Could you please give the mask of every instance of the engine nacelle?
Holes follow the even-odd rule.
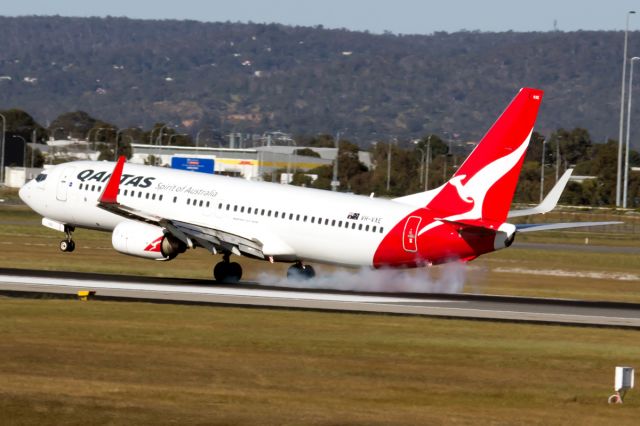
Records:
[[[503,223],[499,228],[495,235],[494,244],[495,251],[497,250],[508,247],[512,244],[515,238],[516,230],[515,225],[507,223]]]
[[[146,223],[138,222],[126,221],[118,224],[114,229],[112,235],[112,244],[114,249],[121,253],[143,258],[159,260],[170,260],[186,250],[186,245],[176,238],[170,235],[165,235],[160,227]]]

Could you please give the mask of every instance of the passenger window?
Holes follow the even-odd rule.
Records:
[[[276,210],[274,213],[274,217],[277,218],[278,218],[278,213]]]
[[[154,192],[152,195],[152,200],[155,200],[156,199],[156,195]]]
[[[79,188],[81,191],[83,188],[83,183],[80,183]]]
[[[377,230],[377,226],[373,226],[372,228],[372,232],[376,232]]]
[[[328,225],[329,223],[329,219],[325,219],[325,225]]]
[[[202,201],[204,200],[200,200],[199,203],[199,207],[202,207],[204,202]]]
[[[263,217],[265,213],[265,209],[262,209],[260,214],[261,214]]]
[[[174,196],[173,199],[173,203],[176,203],[177,201],[177,196]]]
[[[240,212],[243,213],[244,213],[245,207],[243,206],[241,206]]]
[[[190,199],[189,197],[186,201],[186,204],[189,205],[190,205]]]
[[[380,227],[380,233],[383,233],[384,231],[383,227]]]
[[[271,217],[272,211],[270,210],[268,210],[268,215],[267,213],[268,217]]]
[[[226,210],[229,211],[230,209],[230,204],[227,204],[226,206]]]
[[[142,193],[140,190],[138,193],[138,198],[142,198]]]
[[[363,227],[363,225],[361,224],[358,225],[358,230],[361,231]]]
[[[163,197],[162,193],[159,197],[159,201],[162,201]]]
[[[208,200],[206,203],[206,207],[209,208],[210,207],[210,203]]]
[[[296,216],[296,221],[299,221],[300,220],[300,216],[298,213]]]
[[[92,185],[92,191],[95,191],[95,185]]]
[[[293,219],[293,215],[291,212],[289,215],[289,220],[292,220]]]
[[[237,204],[236,206],[235,204],[234,207],[233,211],[236,212],[237,212],[238,208]]]
[[[336,222],[336,220],[332,220],[331,225],[331,226],[335,226]]]
[[[222,209],[223,204],[221,203],[219,203],[218,208],[221,209]]]
[[[366,225],[365,227],[365,231],[367,231],[368,233],[369,229],[369,225]]]
[[[150,195],[149,193],[146,193],[145,198],[148,199],[149,199]]]
[[[338,223],[338,227],[342,227],[342,221],[339,221]]]
[[[128,195],[128,191],[126,188],[124,191],[124,195],[127,196]]]
[[[354,229],[356,228],[356,223],[355,222],[353,223],[352,224],[351,228]]]
[[[250,207],[248,207],[247,212],[249,214],[251,214],[252,210],[252,208]]]
[[[305,215],[303,219],[304,222],[308,221],[307,220],[307,216]]]
[[[311,222],[312,224],[315,223],[315,217],[312,216],[311,218]]]

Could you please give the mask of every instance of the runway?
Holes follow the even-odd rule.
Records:
[[[465,294],[367,293],[261,286],[254,283],[243,283],[236,285],[219,285],[206,280],[158,278],[78,273],[8,269],[0,269],[0,294],[18,296],[57,295],[61,297],[75,295],[78,290],[95,290],[97,298],[113,300],[130,300],[154,302],[222,305],[331,311],[430,316],[440,317],[564,324],[640,328],[640,304],[509,297]]]

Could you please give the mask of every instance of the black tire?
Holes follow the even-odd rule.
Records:
[[[287,273],[287,279],[292,280],[303,281],[311,279],[315,277],[315,272],[314,268],[310,265],[303,265],[295,264],[288,268]]]
[[[232,262],[228,264],[228,273],[226,281],[228,283],[235,283],[239,282],[242,276],[242,268],[240,264],[236,262]]]
[[[228,267],[229,263],[227,262],[220,262],[215,265],[213,272],[214,276],[214,277],[217,282],[221,283],[225,282],[225,280],[228,274]]]
[[[314,268],[310,265],[305,265],[303,271],[303,275],[305,279],[311,279],[315,277],[315,272]]]
[[[68,245],[67,252],[73,252],[75,249],[75,242],[72,240],[68,242]]]
[[[218,263],[214,268],[214,277],[218,283],[235,283],[239,282],[242,276],[242,270],[241,265],[236,262],[223,262]]]
[[[303,278],[303,271],[302,267],[296,264],[290,266],[287,271],[287,279],[292,280],[302,280]]]

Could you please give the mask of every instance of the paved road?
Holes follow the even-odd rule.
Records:
[[[188,303],[272,307],[283,308],[396,314],[517,321],[640,328],[640,304],[574,301],[568,300],[488,296],[461,294],[422,294],[410,293],[392,294],[298,289],[260,286],[254,283],[245,283],[233,286],[213,284],[208,280],[154,278],[127,276],[7,269],[0,269],[0,294],[10,295],[47,294],[74,295],[79,290],[96,290],[96,297],[171,303]]]

